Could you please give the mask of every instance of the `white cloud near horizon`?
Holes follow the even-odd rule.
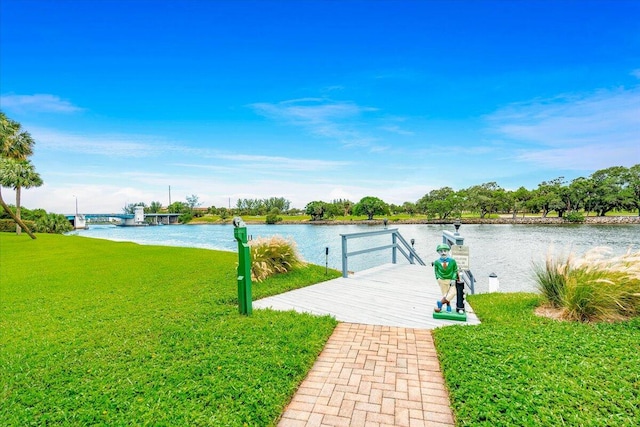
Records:
[[[131,134],[105,134],[83,135],[61,132],[49,129],[34,127],[31,132],[32,136],[38,141],[38,149],[113,157],[133,158],[156,157],[162,154],[171,153],[180,153],[182,158],[193,156],[200,158],[218,159],[223,160],[225,164],[211,164],[176,162],[171,164],[175,166],[225,171],[235,171],[241,167],[250,167],[256,169],[275,168],[279,171],[318,171],[329,170],[349,166],[353,162],[302,158],[292,158],[280,156],[273,156],[226,153],[217,150],[200,149],[166,142],[162,138],[151,135]]]
[[[360,106],[350,101],[334,101],[322,98],[313,98],[309,97],[284,101],[277,103],[256,103],[249,105],[258,114],[277,121],[304,128],[313,135],[335,140],[346,147],[367,148],[373,151],[380,151],[387,148],[377,145],[377,138],[364,131],[360,130],[358,124],[358,119],[367,113],[379,111],[377,108]]]
[[[158,157],[163,154],[174,152],[185,153],[206,157],[214,156],[215,152],[170,142],[161,136],[145,134],[104,133],[84,134],[70,133],[49,128],[35,127],[29,127],[30,132],[36,141],[36,145],[39,149],[70,153],[89,154],[100,156],[131,158]]]
[[[415,132],[409,131],[401,128],[397,125],[386,125],[379,128],[382,130],[400,135],[407,136],[411,136],[415,135]]]
[[[559,96],[553,99],[538,100],[510,105],[486,117],[492,131],[503,139],[514,142],[522,147],[514,151],[517,160],[551,168],[581,170],[597,170],[615,165],[630,166],[640,161],[640,86],[628,89],[602,90],[582,96],[570,95]]]
[[[154,142],[154,137],[144,135],[102,134],[78,134],[62,132],[46,128],[30,127],[30,133],[37,142],[38,149],[87,154],[114,157],[145,157],[154,155],[160,150],[168,150],[170,146],[162,143]]]
[[[54,95],[48,94],[20,95],[10,94],[10,95],[0,95],[0,104],[5,110],[24,113],[25,112],[38,112],[61,113],[67,114],[81,112],[86,110],[74,105],[70,102]]]
[[[277,156],[249,155],[238,154],[232,154],[228,155],[219,155],[218,158],[241,162],[249,165],[253,168],[275,168],[297,171],[319,171],[339,168],[349,166],[353,162],[345,161],[331,161],[315,159],[308,159],[292,158]]]

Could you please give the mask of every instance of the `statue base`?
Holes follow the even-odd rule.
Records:
[[[453,311],[449,312],[444,311],[440,312],[433,312],[433,318],[436,319],[452,320],[459,321],[466,321],[467,317],[466,312],[460,313]]]

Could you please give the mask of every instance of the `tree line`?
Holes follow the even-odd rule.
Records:
[[[234,208],[210,206],[205,212],[219,215],[224,218],[234,215],[309,215],[313,221],[350,216],[365,216],[370,220],[377,215],[407,214],[411,216],[418,214],[425,215],[430,219],[444,220],[461,216],[463,212],[477,214],[479,218],[486,218],[493,214],[510,214],[514,218],[521,214],[540,214],[543,218],[554,212],[558,217],[579,220],[585,215],[603,216],[612,211],[637,211],[640,217],[640,163],[630,167],[615,166],[599,170],[586,177],[581,177],[568,181],[561,177],[542,182],[534,189],[530,190],[522,186],[516,190],[506,190],[493,181],[455,191],[451,186],[434,189],[415,202],[405,202],[401,205],[389,204],[374,196],[366,196],[356,203],[345,198],[327,202],[319,200],[308,202],[304,209],[291,208],[291,202],[281,196],[264,199],[239,199]]]
[[[314,221],[338,216],[359,215],[367,215],[368,219],[372,219],[374,215],[383,215],[404,213],[409,215],[422,214],[431,219],[444,219],[461,216],[463,212],[476,213],[481,219],[493,214],[511,214],[514,218],[519,214],[531,213],[540,214],[545,217],[554,211],[559,217],[571,216],[575,218],[592,213],[597,216],[603,216],[612,211],[637,210],[640,217],[640,163],[630,167],[616,166],[596,171],[588,177],[579,177],[568,182],[562,177],[540,183],[537,188],[531,190],[521,187],[516,190],[506,190],[494,182],[488,182],[456,191],[450,187],[444,187],[432,190],[415,202],[406,202],[401,205],[388,204],[376,197],[368,196],[355,203],[348,200],[335,200],[331,202],[313,201],[306,205],[305,211]]]
[[[514,218],[519,214],[541,214],[544,218],[554,211],[558,217],[569,217],[575,219],[592,213],[597,216],[603,216],[612,211],[637,211],[640,217],[640,163],[631,167],[615,166],[599,170],[587,177],[581,177],[568,181],[561,177],[541,182],[536,189],[529,190],[522,186],[516,190],[506,190],[495,182],[488,182],[456,191],[450,186],[432,190],[415,202],[405,202],[401,205],[389,204],[374,196],[366,196],[356,203],[349,200],[341,199],[328,202],[320,200],[309,202],[304,209],[305,214],[311,216],[311,220],[319,220],[341,216],[364,215],[370,220],[376,215],[405,214],[412,216],[418,214],[425,215],[429,218],[443,220],[454,217],[460,217],[464,212],[477,214],[481,219],[493,214],[511,214]]]

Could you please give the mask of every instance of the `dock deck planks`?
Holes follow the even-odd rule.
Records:
[[[436,281],[431,267],[407,264],[385,264],[374,268],[355,273],[347,278],[342,277],[253,302],[253,308],[269,308],[281,311],[292,310],[320,315],[330,315],[341,322],[423,329],[430,329],[450,325],[473,325],[481,323],[466,300],[467,322],[439,319],[434,319],[432,315],[435,304],[441,297],[440,289]]]

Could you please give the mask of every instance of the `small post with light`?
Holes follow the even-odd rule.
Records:
[[[328,274],[328,261],[329,247],[326,247],[325,250],[325,275]]]
[[[415,250],[414,248],[415,240],[413,237],[410,241],[411,245],[410,258],[410,263],[413,264],[414,264],[414,254]]]

